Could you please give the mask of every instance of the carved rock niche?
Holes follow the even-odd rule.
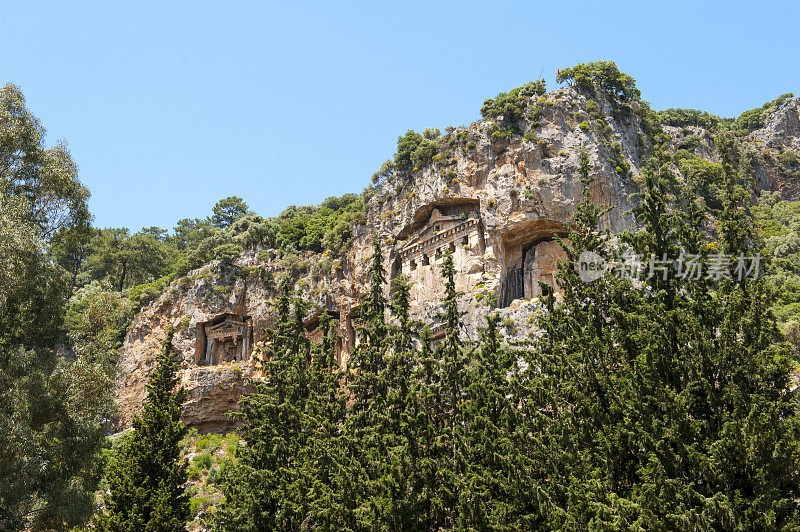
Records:
[[[554,281],[558,263],[566,258],[566,254],[554,238],[567,235],[567,229],[563,223],[544,219],[540,219],[518,225],[502,236],[501,256],[502,260],[502,275],[498,302],[500,307],[507,307],[516,299],[529,299],[541,296],[540,280],[555,290],[560,290]]]

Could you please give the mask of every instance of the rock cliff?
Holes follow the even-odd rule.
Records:
[[[366,207],[366,222],[354,228],[354,242],[336,269],[325,254],[307,254],[291,264],[271,250],[249,250],[231,262],[215,261],[174,282],[164,294],[136,316],[127,333],[119,364],[117,395],[124,426],[140,406],[146,392],[144,385],[168,327],[175,327],[175,347],[181,358],[182,383],[189,393],[183,420],[203,431],[222,431],[234,425],[227,415],[251,386],[249,378],[257,373],[251,356],[217,354],[214,342],[232,341],[233,350],[258,352],[260,338],[275,319],[276,279],[288,270],[294,274],[301,295],[313,304],[306,328],[313,339],[320,312],[329,311],[339,319],[340,360],[343,365],[356,342],[352,320],[360,297],[366,290],[366,270],[375,237],[380,241],[389,278],[404,273],[414,281],[412,308],[414,317],[431,323],[435,338],[442,284],[438,266],[448,248],[454,254],[461,309],[465,311],[463,335],[474,338],[490,310],[500,312],[508,339],[524,340],[536,337],[531,318],[541,311],[537,281],[550,282],[561,251],[552,238],[566,234],[583,190],[579,170],[581,153],[586,153],[593,182],[591,199],[610,208],[601,223],[614,233],[635,227],[630,194],[636,191],[643,167],[657,142],[664,141],[671,153],[716,164],[720,160],[712,131],[701,125],[671,125],[665,120],[653,127],[654,113],[639,101],[621,102],[601,91],[591,92],[568,86],[529,101],[527,116],[512,124],[500,116],[449,130],[438,141],[439,151],[428,166],[394,174],[378,184]],[[747,158],[754,190],[778,190],[787,197],[797,196],[796,171],[785,154],[800,149],[800,123],[797,100],[789,98],[770,108],[759,128],[740,137],[740,158]],[[224,328],[227,322],[251,329]]]

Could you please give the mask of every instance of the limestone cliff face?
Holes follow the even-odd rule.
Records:
[[[226,314],[245,314],[252,320],[253,336],[256,342],[276,318],[273,303],[277,293],[274,280],[287,266],[274,258],[258,263],[254,253],[248,253],[231,263],[215,261],[174,282],[159,298],[136,316],[128,330],[117,369],[118,374],[116,397],[120,410],[120,426],[129,426],[133,414],[139,411],[146,394],[145,385],[169,328],[174,327],[173,345],[180,358],[181,385],[189,391],[183,417],[184,422],[205,431],[220,431],[236,425],[226,414],[235,409],[241,395],[252,390],[253,365],[248,361],[217,360],[207,365],[202,359],[203,350],[198,348],[198,334],[202,334],[202,324]],[[318,276],[316,281],[301,279],[306,289],[302,293],[319,308],[338,304],[330,295],[342,292],[341,282]],[[309,265],[318,262],[320,257],[305,257]]]
[[[183,420],[203,430],[224,430],[233,424],[226,415],[250,388],[249,377],[257,375],[252,361],[226,361],[224,355],[209,363],[204,354],[208,349],[207,335],[222,334],[204,324],[224,327],[225,314],[252,319],[253,352],[257,354],[261,335],[275,321],[275,281],[284,271],[293,270],[302,296],[314,304],[306,329],[313,339],[319,312],[329,311],[339,318],[340,360],[343,365],[356,342],[352,320],[360,297],[367,289],[367,272],[373,239],[378,238],[383,248],[388,277],[405,274],[414,281],[412,310],[415,317],[431,323],[436,336],[442,286],[439,266],[446,249],[454,253],[461,309],[466,312],[463,334],[474,339],[490,311],[500,312],[508,338],[523,340],[536,337],[531,320],[540,311],[537,280],[550,283],[560,251],[551,239],[566,233],[582,193],[579,169],[581,151],[588,154],[590,173],[595,179],[591,198],[610,209],[601,222],[614,233],[634,227],[631,198],[652,144],[636,102],[624,111],[600,94],[589,97],[570,86],[548,94],[536,103],[541,112],[538,125],[523,124],[524,134],[498,135],[498,121],[488,119],[447,132],[433,165],[383,182],[366,207],[366,224],[354,228],[354,242],[340,269],[332,269],[326,254],[308,254],[292,265],[275,253],[259,254],[253,249],[229,264],[214,262],[179,280],[134,319],[121,352],[117,397],[126,426],[146,394],[144,384],[169,326],[176,327],[175,348],[180,355],[182,383],[190,393]],[[740,140],[748,151],[756,189],[780,190],[786,197],[797,196],[797,184],[785,174],[780,155],[786,150],[800,150],[800,123],[797,100],[789,99],[765,118],[765,126]],[[662,127],[675,151],[686,148],[689,136],[693,153],[712,162],[720,162],[712,135],[702,127]]]

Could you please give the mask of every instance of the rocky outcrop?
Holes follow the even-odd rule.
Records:
[[[449,248],[457,258],[457,289],[462,292],[459,303],[465,313],[463,335],[475,339],[489,312],[500,311],[505,336],[521,341],[536,338],[533,319],[541,311],[535,280],[547,281],[558,252],[550,242],[568,230],[583,189],[580,175],[581,153],[586,154],[594,184],[590,194],[596,203],[610,208],[600,223],[614,233],[633,228],[631,193],[637,190],[640,174],[652,144],[639,102],[621,104],[598,93],[590,96],[568,86],[538,99],[538,124],[524,123],[524,134],[503,134],[498,120],[485,120],[448,131],[431,166],[395,176],[380,184],[366,207],[366,223],[354,228],[354,243],[337,269],[326,254],[283,257],[268,250],[251,250],[231,263],[214,262],[173,283],[165,294],[134,318],[122,350],[117,391],[124,426],[145,398],[144,384],[169,326],[176,327],[175,349],[181,358],[181,381],[189,393],[183,420],[203,430],[224,430],[234,425],[226,414],[235,409],[239,398],[251,389],[249,378],[255,374],[253,360],[209,366],[197,365],[197,325],[227,312],[252,318],[256,356],[260,336],[275,321],[275,279],[286,270],[294,273],[300,293],[313,304],[308,327],[311,338],[318,314],[326,310],[339,318],[340,362],[344,364],[355,343],[353,314],[367,286],[366,274],[374,238],[380,241],[389,278],[404,273],[415,279],[412,306],[414,317],[429,322],[436,333],[442,287],[438,266],[442,252]],[[751,152],[756,189],[772,189],[795,195],[795,185],[780,165],[785,150],[800,150],[800,125],[797,102],[791,98],[765,117],[764,127],[747,135],[741,141]],[[713,135],[701,127],[663,127],[675,153],[682,148],[713,163],[720,162]]]
[[[174,282],[159,298],[136,316],[127,332],[117,369],[116,399],[119,406],[120,426],[129,426],[133,414],[139,411],[146,394],[145,385],[169,328],[174,327],[173,347],[180,359],[180,383],[188,392],[183,415],[184,422],[203,431],[220,431],[235,426],[235,422],[226,415],[235,408],[241,395],[252,390],[250,378],[253,374],[251,359],[242,362],[228,361],[204,367],[198,363],[198,325],[224,314],[246,314],[252,321],[255,340],[275,321],[274,299],[277,294],[274,279],[283,272],[293,267],[278,259],[257,260],[255,253],[248,253],[231,263],[215,261]],[[330,277],[311,274],[301,280],[306,285],[305,296],[318,307],[337,305],[331,295],[343,292],[341,282]],[[321,262],[320,257],[306,256],[301,269],[311,271]]]

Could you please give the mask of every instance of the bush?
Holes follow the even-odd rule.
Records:
[[[123,292],[131,302],[135,311],[137,311],[150,303],[159,297],[170,283],[173,277],[171,276],[166,276],[151,282],[137,285]]]
[[[792,93],[787,93],[780,96],[774,100],[766,103],[760,108],[753,109],[743,112],[736,120],[733,124],[733,129],[747,132],[751,132],[764,126],[766,118],[788,99],[794,96]]]
[[[720,122],[720,118],[706,112],[693,109],[681,109],[671,108],[656,113],[661,124],[670,126],[679,127],[695,126],[702,127],[708,130],[712,130],[716,129]]]
[[[203,470],[207,470],[211,467],[212,463],[212,458],[210,454],[201,454],[193,458],[193,463],[198,469]]]
[[[438,146],[435,141],[410,129],[405,135],[398,138],[397,149],[394,161],[394,166],[401,171],[409,171],[421,168],[431,163],[434,157],[438,152]],[[429,135],[439,130],[428,129],[424,131]]]
[[[545,80],[540,78],[540,80],[528,83],[524,86],[513,89],[507,93],[500,93],[495,99],[486,99],[483,104],[480,110],[481,115],[485,118],[497,118],[502,116],[504,120],[513,123],[520,119],[523,115],[525,108],[532,97],[544,95],[546,89]]]
[[[223,244],[214,249],[213,257],[227,263],[231,262],[235,259],[240,256],[243,250],[242,247],[234,244]]]
[[[579,64],[571,68],[561,69],[557,77],[559,83],[566,81],[574,81],[577,86],[586,91],[601,90],[626,102],[634,101],[640,99],[640,92],[636,87],[634,78],[627,74],[620,72],[614,61],[599,61],[585,64]]]
[[[213,500],[207,496],[197,496],[191,498],[189,503],[191,515],[196,516],[200,511],[209,508],[213,504]]]

